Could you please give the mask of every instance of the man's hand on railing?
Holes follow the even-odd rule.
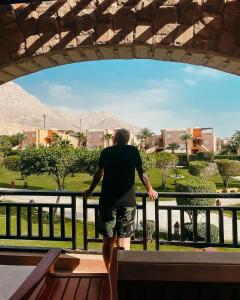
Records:
[[[92,192],[90,189],[88,189],[84,191],[83,194],[83,199],[86,200],[91,196]]]
[[[157,192],[151,188],[148,190],[148,195],[151,200],[156,200],[158,197],[158,192]]]

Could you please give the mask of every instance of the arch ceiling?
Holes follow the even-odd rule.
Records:
[[[227,72],[240,75],[240,2],[235,0],[118,0],[56,0],[58,1],[34,2],[29,4],[13,5],[0,5],[0,84],[24,75],[39,71],[43,69],[71,63],[108,59],[124,59],[139,58],[181,62],[215,68]]]

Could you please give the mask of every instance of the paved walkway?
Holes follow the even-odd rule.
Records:
[[[0,198],[2,200],[9,200],[15,202],[26,203],[33,199],[36,203],[55,203],[57,197],[41,196],[4,196]],[[228,217],[224,217],[224,232],[226,240],[232,240],[232,219]],[[159,214],[160,224],[160,230],[166,233],[167,229],[167,212],[160,210]],[[147,202],[147,219],[151,220],[155,220],[155,211],[154,202]],[[77,219],[82,221],[83,217],[83,212],[82,199],[77,197]],[[228,206],[240,203],[240,199],[221,199],[222,206]],[[172,211],[172,227],[176,222],[180,222],[180,215],[179,211]],[[211,224],[218,226],[218,215],[215,213],[211,213]],[[139,224],[142,218],[142,213],[143,212],[139,211],[136,217],[136,227],[141,228],[140,224]],[[168,206],[172,206],[176,205],[176,201],[161,201],[159,205]],[[94,210],[89,208],[88,213],[88,220],[92,222],[94,221]],[[68,197],[61,197],[60,203],[70,203],[71,199]],[[71,218],[71,213],[70,209],[66,209],[66,217]],[[205,218],[202,214],[199,219],[200,222],[205,222]],[[93,200],[89,200],[89,203],[98,203],[97,201]],[[185,221],[187,222],[189,219],[187,214],[185,214]],[[239,228],[238,233],[239,241],[240,239],[240,230]],[[240,225],[240,219],[238,222],[238,228]]]

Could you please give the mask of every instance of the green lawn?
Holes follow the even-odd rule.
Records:
[[[72,177],[68,177],[66,181],[66,189],[70,191],[82,191],[88,188],[92,178],[90,175],[84,173],[80,173]],[[45,175],[38,176],[34,175],[28,178],[28,189],[32,189],[34,190],[38,189],[49,190],[56,190],[56,184],[51,176]],[[11,187],[11,182],[14,181],[15,183],[15,187],[22,189],[24,184],[19,172],[8,171],[3,166],[0,170],[0,187],[7,188]],[[149,170],[149,175],[152,185],[157,191],[161,191],[160,184],[161,186],[161,179],[162,175],[160,170],[156,168]],[[166,191],[171,192],[175,191],[174,178],[169,177],[167,181]],[[217,175],[208,179],[216,183],[218,189],[224,188],[223,187],[221,176]],[[136,180],[137,191],[144,192],[145,190],[143,185],[137,175]],[[194,176],[190,175],[187,169],[182,169],[178,172],[187,179]],[[230,182],[230,187],[239,188],[240,190],[240,181],[234,180],[232,179]],[[100,191],[100,184],[96,187],[96,191]]]

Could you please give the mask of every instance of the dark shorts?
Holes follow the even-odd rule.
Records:
[[[136,209],[135,207],[122,207],[120,208],[114,208],[116,209],[108,208],[101,208],[99,209],[98,232],[105,237],[115,237],[124,238],[131,237],[134,233],[134,224]]]

